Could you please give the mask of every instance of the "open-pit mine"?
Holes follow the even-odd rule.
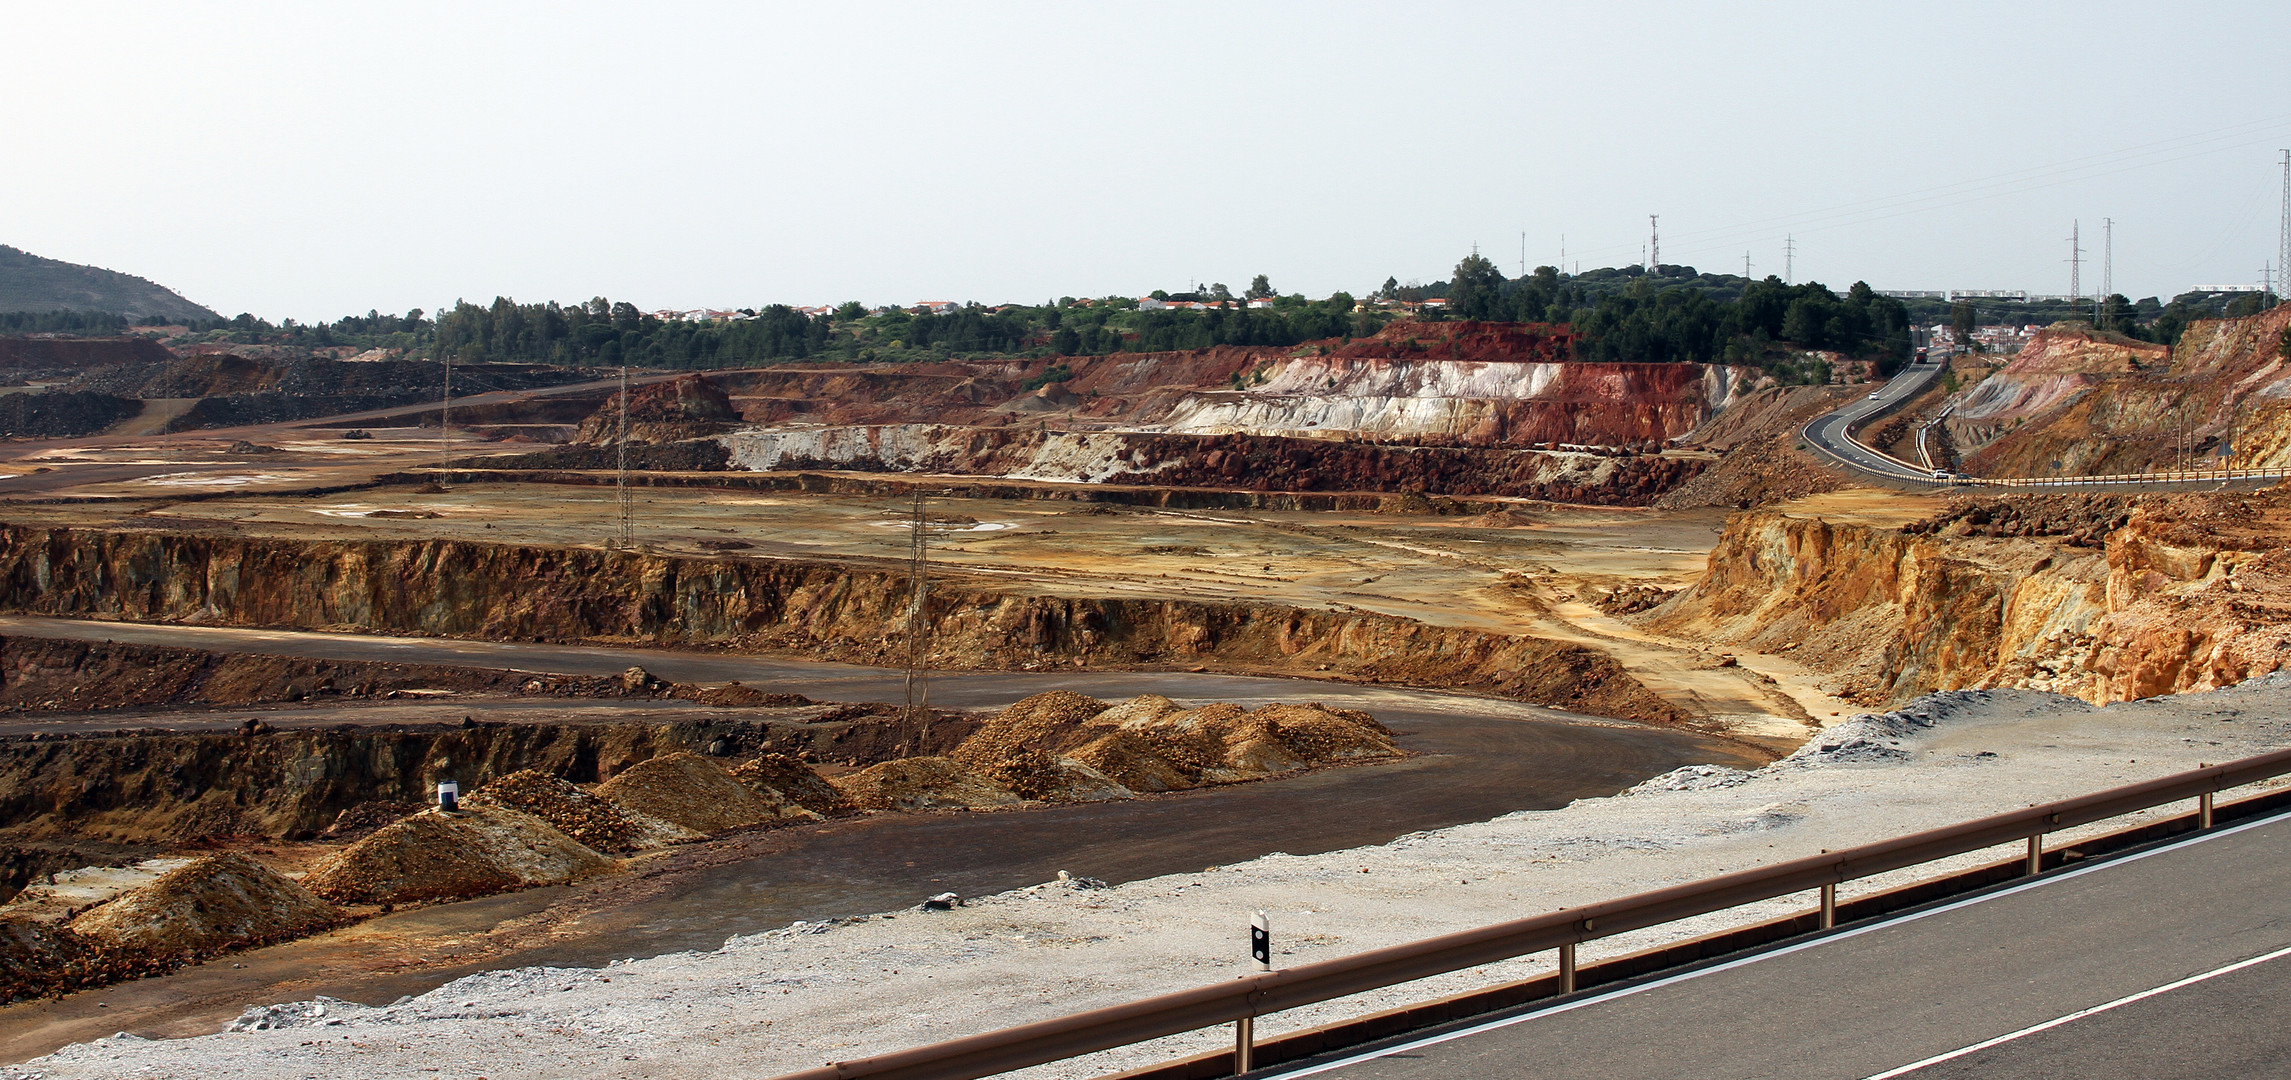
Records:
[[[1282,347],[630,374],[500,363],[454,373],[466,396],[442,400],[437,361],[169,353],[147,341],[0,349],[1,375],[76,395],[0,448],[0,1062],[120,1033],[151,1039],[211,1034],[252,1006],[330,998],[377,1007],[488,972],[591,968],[878,915],[908,920],[1030,887],[1074,893],[1325,855],[1613,795],[1679,769],[1752,770],[1798,751],[1830,726],[1946,690],[2047,691],[2094,706],[2240,685],[2291,660],[2291,493],[2228,472],[2291,464],[2290,310],[2193,325],[2174,348],[2061,325],[2013,357],[1944,357],[1945,376],[1862,425],[1858,439],[1944,481],[1919,485],[1860,474],[1806,446],[1807,423],[1869,397],[1870,384],[1785,385],[1749,366],[1577,362],[1561,329],[1528,324],[1396,321],[1373,336]],[[1947,480],[2176,472],[2183,482],[2021,492]],[[817,1064],[758,1048],[751,1064]]]

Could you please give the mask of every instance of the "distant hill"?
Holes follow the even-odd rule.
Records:
[[[189,301],[173,291],[145,279],[108,270],[44,258],[0,244],[0,312],[73,310],[107,312],[138,318],[155,315],[178,321],[218,319],[217,313]]]

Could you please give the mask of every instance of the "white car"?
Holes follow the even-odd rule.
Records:
[[[1873,391],[1867,395],[1869,399],[1877,399],[1881,396],[1881,392]]]

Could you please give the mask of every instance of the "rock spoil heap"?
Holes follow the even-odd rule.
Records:
[[[620,772],[596,788],[596,794],[630,810],[700,833],[712,833],[761,824],[792,820],[814,820],[820,815],[778,795],[773,789],[750,787],[709,757],[686,752],[656,756]]]
[[[1399,756],[1392,733],[1365,713],[1316,705],[1274,705],[1251,711],[1227,702],[1190,710],[1164,697],[1149,695],[1114,705],[1063,690],[1024,699],[999,713],[946,757],[913,758],[884,763],[834,781],[858,806],[869,809],[1008,806],[1023,801],[1074,801],[1121,798],[1259,778],[1333,762]]]
[[[463,804],[475,808],[500,806],[535,816],[589,848],[602,852],[625,852],[702,838],[702,833],[630,810],[610,799],[589,793],[562,779],[532,768],[501,776],[476,790]]]
[[[495,804],[452,813],[430,809],[376,831],[313,869],[304,882],[311,891],[339,903],[395,904],[468,898],[543,885],[562,884],[611,870],[613,863],[536,816]]]

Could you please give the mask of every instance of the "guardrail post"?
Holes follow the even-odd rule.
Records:
[[[1820,906],[1819,929],[1824,930],[1834,929],[1836,918],[1836,884],[1825,884],[1820,887]]]
[[[2040,873],[2043,847],[2043,834],[2033,834],[2028,839],[2026,862],[2026,874],[2033,876]]]
[[[1558,953],[1558,965],[1559,993],[1564,995],[1575,992],[1576,986],[1576,943],[1571,942],[1560,945]]]
[[[2200,830],[2208,830],[2213,827],[2214,813],[2214,793],[2207,792],[2199,795],[2198,818],[2198,825]]]
[[[1235,1031],[1236,1035],[1233,1074],[1240,1077],[1253,1069],[1253,1017],[1242,1017],[1235,1022]]]

